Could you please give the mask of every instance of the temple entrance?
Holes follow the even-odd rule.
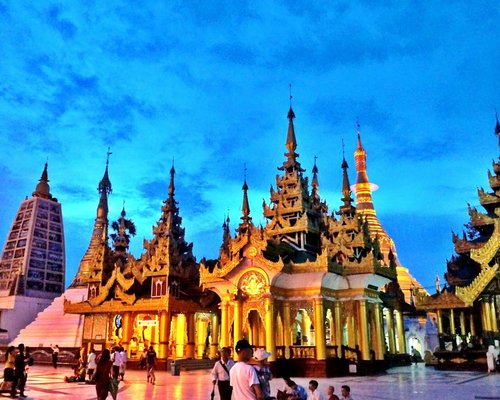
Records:
[[[248,312],[248,316],[244,324],[243,331],[243,337],[247,338],[249,342],[253,345],[257,347],[265,347],[265,326],[260,315],[258,311],[253,309]]]
[[[417,337],[413,336],[409,338],[409,343],[410,349],[413,347],[415,349],[421,354],[423,354],[423,350],[422,345],[420,341]]]
[[[159,334],[159,320],[157,315],[142,313],[135,316],[133,324],[133,333],[131,339],[130,338],[129,351],[131,357],[138,357],[145,347],[153,346],[156,352],[158,352]]]

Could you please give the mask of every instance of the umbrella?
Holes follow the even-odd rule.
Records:
[[[116,400],[117,398],[118,389],[119,381],[116,379],[112,378],[109,382],[109,391],[113,399]]]
[[[215,383],[214,383],[212,392],[211,393],[211,400],[214,400],[215,392]]]

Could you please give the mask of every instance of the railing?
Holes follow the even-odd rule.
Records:
[[[315,346],[290,346],[290,358],[310,358],[315,359],[316,357],[316,350]]]
[[[342,345],[341,348],[341,358],[349,359],[352,361],[356,362],[361,359],[361,353],[358,346],[356,344],[355,348],[353,348],[346,346]]]

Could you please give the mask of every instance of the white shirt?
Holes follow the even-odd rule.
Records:
[[[255,393],[251,387],[251,386],[255,384],[260,385],[255,369],[251,366],[243,362],[237,362],[230,371],[230,378],[231,386],[233,387],[232,398],[239,400],[255,400],[256,398]]]
[[[225,364],[226,367],[229,372],[231,369],[235,364],[233,360],[229,359],[228,358],[228,362],[226,363],[222,360],[217,361],[214,366],[211,372],[212,381],[228,381],[230,377],[228,373],[223,368],[222,364]]]
[[[95,369],[97,365],[96,364],[96,354],[91,352],[88,358],[88,363],[87,365],[88,369]]]
[[[122,364],[126,364],[128,360],[128,356],[126,351],[125,350],[121,352],[120,353],[120,359]]]
[[[325,400],[324,394],[320,392],[318,388],[313,392],[312,393],[309,389],[308,394],[307,400]]]
[[[121,357],[119,352],[115,351],[113,354],[113,365],[116,366],[120,366],[121,364]]]

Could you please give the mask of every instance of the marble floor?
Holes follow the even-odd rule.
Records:
[[[325,393],[327,385],[335,385],[336,392],[340,392],[340,386],[345,383],[351,387],[351,394],[355,400],[368,399],[394,400],[399,399],[430,399],[434,400],[449,399],[458,400],[467,399],[500,400],[500,374],[491,374],[472,372],[449,372],[435,371],[420,364],[417,366],[403,367],[391,369],[384,375],[372,377],[319,378],[319,389]],[[131,371],[127,371],[125,382],[120,383],[118,399],[123,400],[155,399],[180,400],[196,400],[209,399],[212,388],[207,370],[200,371],[182,372],[180,376],[172,376],[169,372],[157,371],[156,385],[147,384],[145,371]],[[95,399],[95,387],[78,383],[65,383],[62,378],[72,372],[69,368],[60,368],[55,370],[51,367],[34,365],[30,371],[26,393],[28,399],[71,399],[86,400]],[[271,386],[273,394],[283,386],[283,379],[274,379]],[[308,378],[293,378],[299,384],[307,386]],[[216,392],[215,400],[219,398]]]

